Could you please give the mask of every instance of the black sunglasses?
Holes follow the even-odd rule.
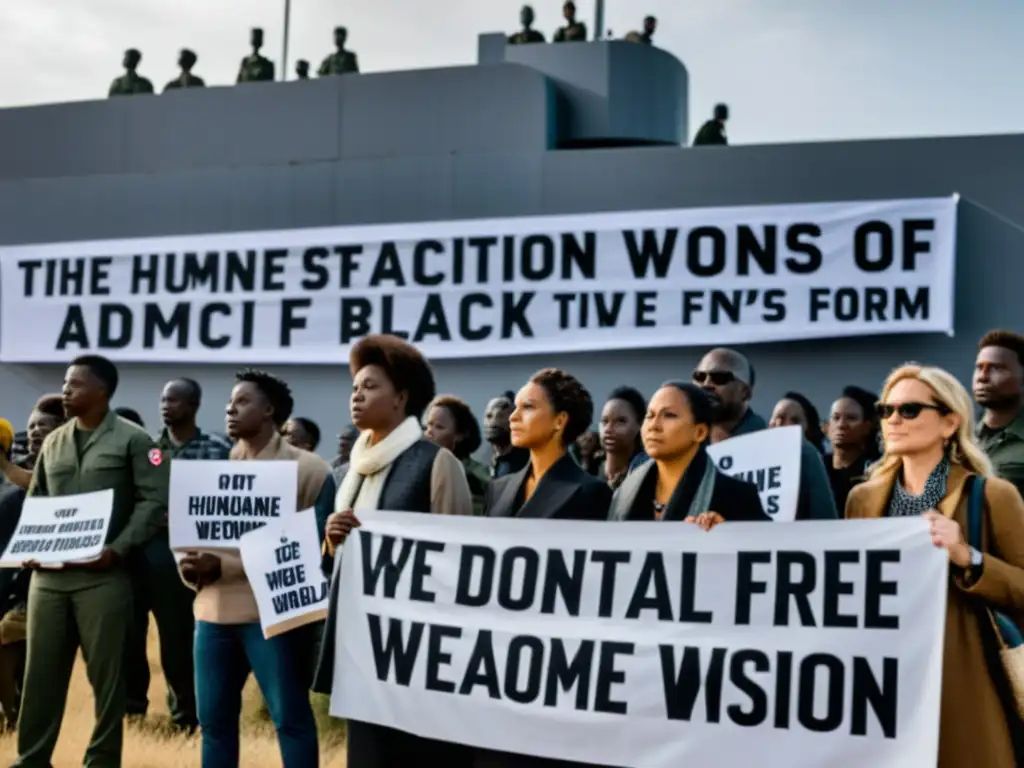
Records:
[[[877,415],[881,420],[885,421],[891,418],[894,413],[898,413],[901,419],[908,420],[916,419],[925,410],[933,410],[942,415],[947,415],[951,410],[942,404],[932,404],[916,402],[909,402],[897,404],[893,404],[878,402],[875,407]]]
[[[703,385],[709,380],[714,386],[725,386],[737,380],[736,376],[732,372],[726,371],[703,371],[697,370],[692,373],[692,378],[693,382],[699,385]]]

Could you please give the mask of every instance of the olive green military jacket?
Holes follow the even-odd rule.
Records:
[[[133,73],[124,75],[115,79],[111,84],[108,95],[111,96],[144,94],[152,94],[154,91],[151,81],[144,77]]]
[[[253,54],[242,59],[239,72],[237,79],[237,83],[252,82],[267,82],[275,80],[275,66],[270,60],[258,54]]]
[[[979,420],[976,429],[976,436],[980,445],[991,461],[997,474],[1015,485],[1024,496],[1024,409],[1005,428],[993,434],[986,434],[983,423]]]
[[[354,52],[348,51],[342,51],[333,53],[327,56],[319,67],[318,74],[321,77],[351,73],[358,73],[359,69],[357,56]]]
[[[34,470],[28,495],[55,497],[114,489],[114,503],[106,544],[122,558],[151,539],[155,535],[166,515],[169,484],[169,462],[142,428],[119,417],[112,410],[87,439],[80,457],[76,444],[74,419],[59,427],[45,440]]]

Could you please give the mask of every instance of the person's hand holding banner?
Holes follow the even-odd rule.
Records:
[[[119,556],[114,550],[109,547],[105,547],[96,559],[68,563],[64,566],[70,569],[84,570],[96,572],[106,572],[116,567],[120,560]]]
[[[200,589],[217,581],[221,576],[221,559],[214,554],[190,552],[180,561],[181,571],[184,579]]]
[[[710,531],[712,528],[725,521],[725,520],[719,513],[711,511],[707,511],[700,514],[695,517],[687,518],[686,522],[695,524],[705,531]]]
[[[325,535],[330,544],[335,547],[343,543],[354,528],[360,527],[361,523],[350,508],[339,512],[332,513],[328,518],[325,530]]]
[[[971,552],[964,538],[962,529],[959,523],[934,510],[930,510],[923,515],[924,519],[929,522],[932,541],[935,546],[947,550],[951,563],[962,568],[967,568],[970,564]]]

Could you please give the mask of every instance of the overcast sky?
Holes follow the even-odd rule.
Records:
[[[618,36],[638,27],[645,12],[658,16],[657,44],[679,56],[691,74],[691,129],[695,129],[717,100],[731,104],[730,139],[737,143],[917,135],[1018,132],[1024,130],[1024,0],[645,0],[641,3],[607,0],[606,25]],[[233,83],[241,56],[246,54],[249,26],[262,26],[267,34],[265,54],[280,64],[284,0],[0,0],[0,104],[7,106],[104,97],[126,47],[139,47],[144,56],[140,71],[160,88],[176,74],[177,49],[190,46],[200,57],[195,71],[210,84]],[[349,26],[351,43],[365,72],[473,64],[476,57],[476,35],[482,31],[515,31],[521,0],[293,0],[290,75],[296,58],[308,58],[314,69],[331,48],[331,29],[338,24]],[[538,28],[550,37],[560,18],[560,0],[534,1]],[[577,0],[581,18],[593,27],[593,1]]]

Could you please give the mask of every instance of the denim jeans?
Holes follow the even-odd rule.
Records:
[[[266,701],[276,730],[284,768],[318,768],[318,744],[316,726],[309,699],[308,674],[302,665],[309,663],[308,633],[297,630],[265,640],[259,623],[227,625],[196,621],[194,649],[197,706],[202,738],[202,767],[207,768],[237,768],[239,764],[239,723],[244,685],[251,670]]]

